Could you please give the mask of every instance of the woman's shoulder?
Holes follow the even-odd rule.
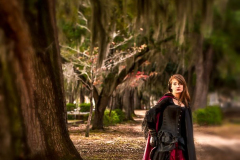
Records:
[[[174,96],[170,93],[167,93],[163,95],[158,102],[159,103],[163,103],[170,102]]]
[[[167,106],[171,104],[172,104],[172,97],[165,97],[160,100],[159,101],[157,104],[159,106]]]

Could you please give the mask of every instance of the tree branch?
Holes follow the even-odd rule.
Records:
[[[133,36],[131,36],[125,40],[117,45],[109,49],[116,49],[118,47],[127,43],[127,41],[131,40]]]
[[[90,33],[91,33],[90,29],[86,26],[78,24],[76,25],[80,27],[80,28],[84,28],[85,29]]]
[[[64,48],[69,49],[83,55],[89,58],[91,57],[83,52],[80,52],[77,50],[68,46],[58,45]]]
[[[88,22],[88,21],[85,16],[84,16],[82,12],[78,11],[79,17],[80,18],[82,18],[87,24]]]
[[[127,65],[130,66],[125,68],[118,74],[119,68],[118,70],[118,66],[116,66],[111,70],[113,71],[109,73],[104,80],[103,89],[103,94],[109,95],[113,94],[112,93],[119,84],[122,83],[123,80],[125,76],[129,73],[134,70],[135,67],[139,67],[141,64],[147,60],[148,56],[146,53],[150,52],[149,51],[148,47],[137,54],[135,54],[132,58],[134,59],[132,63]]]

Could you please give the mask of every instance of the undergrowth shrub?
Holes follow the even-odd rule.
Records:
[[[223,118],[221,108],[218,106],[207,106],[206,108],[200,109],[197,110],[193,112],[193,121],[198,124],[201,125],[218,125],[222,124],[222,120]]]
[[[75,115],[67,115],[67,120],[75,120]]]
[[[120,109],[116,109],[113,111],[115,111],[119,118],[119,122],[122,122],[126,119],[125,116],[124,112]]]
[[[113,110],[112,110],[110,115],[109,116],[110,110],[108,109],[106,109],[104,113],[104,115],[103,122],[105,126],[112,125],[113,125],[120,122],[120,120],[117,113]]]
[[[83,103],[79,105],[80,109],[80,112],[90,112],[90,110],[91,104],[89,103]]]
[[[89,116],[89,114],[85,114],[84,116],[83,114],[83,121],[87,121]]]
[[[67,110],[68,111],[75,111],[73,110],[77,108],[75,104],[70,103],[66,104]]]
[[[104,113],[103,122],[104,126],[115,125],[115,124],[123,122],[125,119],[125,115],[123,111],[119,109],[112,110],[110,115],[109,116],[110,110],[108,109],[106,109]],[[95,113],[94,111],[92,115],[92,120],[94,119]]]

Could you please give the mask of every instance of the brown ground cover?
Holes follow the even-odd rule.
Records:
[[[81,124],[78,126],[70,126],[69,129],[71,138],[74,144],[84,160],[141,160],[143,155],[146,142],[141,129],[141,121],[146,111],[135,111],[137,117],[134,117],[135,121],[128,122],[114,126],[106,127],[104,131],[90,131],[90,137],[85,137],[85,124]],[[201,127],[194,124],[195,146],[196,144],[197,158],[199,160],[240,160],[239,152],[238,148],[240,148],[240,139],[239,135],[240,131],[240,125],[227,123],[226,125],[211,127]],[[227,142],[231,139],[230,143]],[[214,144],[210,143],[213,142]]]

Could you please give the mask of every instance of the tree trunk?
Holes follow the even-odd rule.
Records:
[[[107,106],[108,102],[110,98],[110,96],[104,96],[101,94],[100,93],[99,99],[95,107],[95,113],[93,122],[93,126],[92,129],[104,129],[103,126],[103,122],[104,112]]]
[[[138,90],[136,87],[134,90],[134,109],[141,109],[141,102],[140,98],[138,94]]]
[[[91,93],[90,100],[90,104],[91,104],[90,108],[90,112],[88,118],[87,124],[86,128],[85,137],[89,137],[90,125],[92,117],[93,108],[92,97],[93,97]]]
[[[112,107],[113,111],[115,109],[121,109],[122,111],[122,100],[121,96],[119,92],[119,90],[116,90],[114,95],[113,98],[114,96],[113,101],[113,109]]]
[[[92,117],[93,107],[93,100],[92,102],[93,98],[93,83],[91,83],[91,87],[90,100],[90,104],[91,104],[90,108],[90,112],[88,118],[87,124],[86,128],[85,137],[89,137],[90,125]],[[93,77],[93,73],[92,76],[90,77]]]
[[[0,3],[0,44],[1,48],[0,61],[0,116],[3,120],[0,122],[0,127],[5,129],[0,131],[0,145],[2,149],[0,151],[0,159],[54,159],[82,159],[70,139],[66,125],[66,114],[65,97],[63,87],[63,78],[61,66],[55,17],[54,1],[47,0],[39,1],[37,0],[33,2],[27,1],[22,2],[16,0],[10,1],[2,0]]]
[[[198,44],[198,49],[197,51],[199,56],[197,57],[197,61],[195,66],[196,76],[196,82],[195,93],[194,98],[193,109],[203,108],[206,107],[207,103],[208,88],[209,88],[210,75],[212,68],[212,66],[213,50],[211,46],[208,46],[206,50],[203,50],[203,39],[199,39]]]
[[[134,114],[134,104],[133,93],[133,89],[131,88],[126,88],[123,95],[123,107],[125,112],[125,116],[127,120],[133,120],[132,114]]]
[[[72,80],[69,85],[71,86],[69,90],[69,103],[73,104],[76,98],[75,97],[77,90],[76,88],[79,88],[77,87],[75,87],[74,83]]]
[[[73,105],[74,101],[74,96],[72,92],[69,94],[69,103],[72,103]]]
[[[81,83],[80,92],[80,104],[83,103],[85,103],[84,91],[83,90],[82,85]]]
[[[194,94],[195,87],[194,89],[195,85],[193,80],[194,68],[193,66],[189,68],[187,74],[188,72],[187,78],[188,76],[187,81],[189,93],[191,98],[193,98]]]

